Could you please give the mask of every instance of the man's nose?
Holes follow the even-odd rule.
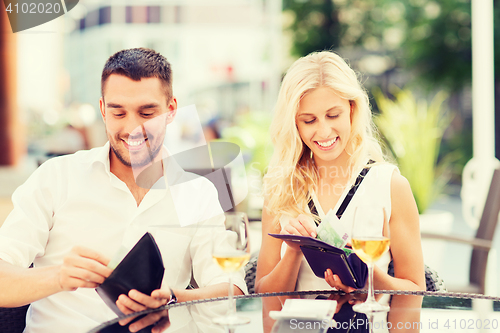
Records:
[[[127,122],[125,128],[125,132],[129,134],[129,136],[134,137],[142,137],[144,132],[144,130],[143,121],[134,117],[129,117],[129,119],[127,119]]]

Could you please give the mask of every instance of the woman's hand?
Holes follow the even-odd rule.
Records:
[[[151,297],[136,290],[131,290],[127,295],[121,294],[116,303],[119,309],[126,315],[145,310],[155,308],[166,305],[171,296],[169,289],[159,289],[152,292]],[[168,314],[168,310],[164,310],[152,313],[131,324],[129,328],[130,332],[136,332],[144,328],[154,324],[155,325],[152,329],[152,333],[160,333],[167,329],[170,325]],[[132,317],[119,321],[120,325],[124,326],[131,322],[136,317]]]
[[[292,218],[286,226],[282,228],[280,234],[286,234],[297,235],[316,238],[316,225],[311,217],[301,214],[296,218]],[[300,251],[300,247],[297,243],[289,241],[285,241],[289,247],[296,251]]]
[[[337,306],[335,312],[336,313],[338,313],[344,304],[347,302],[352,306],[353,305],[364,302],[366,299],[366,294],[347,294],[341,295],[336,293],[329,295],[328,300],[333,300],[337,301]]]
[[[332,273],[331,269],[327,269],[325,272],[325,281],[332,287],[338,289],[336,290],[341,290],[347,293],[349,293],[357,289],[354,288],[349,286],[344,285],[341,280],[339,276]]]

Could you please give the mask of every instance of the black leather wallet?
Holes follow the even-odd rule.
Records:
[[[366,264],[354,253],[347,255],[343,250],[315,238],[296,235],[286,235],[269,233],[270,236],[284,240],[298,243],[309,265],[317,277],[324,278],[324,273],[329,267],[333,273],[339,276],[343,284],[358,289],[363,288],[366,282],[368,275],[368,269]]]
[[[163,261],[158,247],[152,235],[148,232],[142,237],[118,265],[111,274],[96,290],[99,295],[110,308],[119,316],[123,316],[123,314],[116,305],[116,301],[121,294],[128,295],[129,291],[133,289],[137,290],[142,293],[149,295],[155,290],[161,287],[164,271]]]

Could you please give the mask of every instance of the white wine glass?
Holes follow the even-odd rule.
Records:
[[[361,205],[356,207],[351,235],[352,248],[359,258],[367,264],[368,268],[368,295],[365,302],[353,306],[354,311],[367,314],[378,312],[385,312],[389,311],[389,306],[378,303],[374,296],[373,274],[374,264],[377,261],[388,251],[390,243],[389,226],[388,220],[383,207],[370,205]]]
[[[214,245],[213,253],[213,257],[215,261],[224,271],[228,273],[229,286],[228,297],[228,311],[225,316],[213,318],[213,322],[217,324],[229,327],[246,324],[250,322],[249,318],[236,314],[236,306],[233,295],[232,274],[243,268],[249,260],[250,256],[250,248],[248,230],[248,218],[245,212],[229,212],[225,214],[225,225],[226,233],[224,242]]]

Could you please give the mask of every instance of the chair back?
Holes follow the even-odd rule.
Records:
[[[500,167],[494,171],[491,183],[478,228],[476,234],[477,239],[492,241],[493,239],[498,222],[500,210]],[[479,293],[483,294],[485,290],[485,279],[489,249],[479,248],[474,248],[472,252],[469,278],[470,283],[479,287]]]
[[[26,315],[29,305],[25,305],[25,306],[13,308],[0,308],[0,332],[5,333],[21,333],[24,331],[26,324]]]
[[[216,188],[218,192],[218,199],[221,206],[224,212],[230,212],[235,211],[235,207],[234,198],[232,190],[231,179],[231,170],[228,166],[215,171],[209,168],[193,168],[185,169],[185,171],[193,173],[206,178],[213,183]]]

